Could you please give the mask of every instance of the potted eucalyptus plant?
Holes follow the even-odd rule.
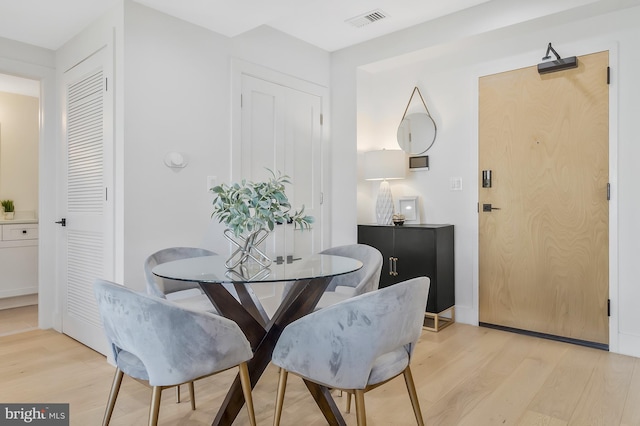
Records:
[[[0,203],[2,205],[4,212],[4,219],[9,220],[10,220],[14,219],[14,215],[15,213],[14,208],[14,204],[13,200],[6,199],[8,200],[1,200]]]
[[[291,184],[289,176],[269,170],[271,176],[267,181],[255,182],[244,179],[240,182],[229,185],[223,183],[210,189],[215,195],[212,217],[216,218],[227,227],[224,233],[225,237],[235,245],[236,249],[226,263],[227,267],[232,268],[244,262],[250,258],[255,260],[262,266],[269,266],[271,260],[257,247],[268,235],[275,228],[276,224],[291,223],[303,229],[309,229],[314,221],[313,217],[304,214],[304,206],[298,211],[293,211],[285,192],[285,184]]]

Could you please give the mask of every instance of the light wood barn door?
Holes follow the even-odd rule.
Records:
[[[578,57],[579,68],[542,75],[533,67],[482,77],[479,81],[479,171],[491,170],[492,180],[490,189],[479,184],[479,304],[480,322],[608,346],[608,211],[608,86],[607,81],[608,51]],[[486,203],[497,209],[486,211]]]

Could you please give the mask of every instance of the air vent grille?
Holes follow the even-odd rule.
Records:
[[[372,23],[383,19],[387,17],[388,15],[380,9],[376,9],[365,14],[354,17],[344,21],[358,28],[359,28]]]

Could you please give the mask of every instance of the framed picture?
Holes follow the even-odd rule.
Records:
[[[418,209],[417,196],[412,196],[410,197],[400,197],[399,200],[398,213],[405,215],[405,221],[417,221],[419,218]]]

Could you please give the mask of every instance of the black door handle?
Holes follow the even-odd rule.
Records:
[[[493,210],[500,210],[500,208],[492,207],[492,204],[483,204],[483,212],[491,212]]]
[[[66,227],[66,218],[63,218],[59,221],[54,222],[57,224],[59,224],[64,227]]]
[[[301,260],[301,258],[294,258],[293,255],[287,255],[286,259],[286,263],[289,264],[293,263],[294,261]],[[276,259],[275,263],[279,265],[285,262],[285,258],[284,260],[283,256],[277,256]]]

